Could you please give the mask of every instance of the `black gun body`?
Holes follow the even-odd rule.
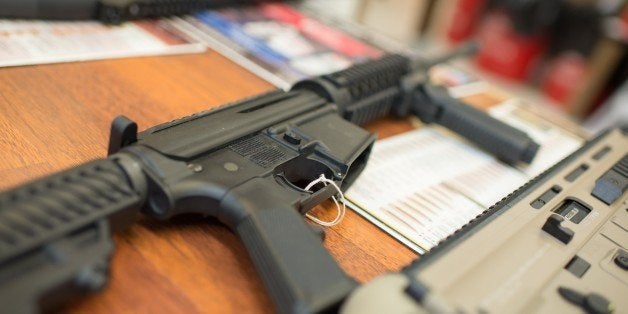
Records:
[[[293,89],[306,89],[314,91],[338,105],[345,119],[360,125],[367,123],[377,118],[391,114],[401,117],[415,114],[422,122],[440,124],[459,134],[499,159],[511,165],[515,165],[521,162],[530,163],[538,151],[539,145],[526,134],[494,118],[482,111],[467,105],[451,96],[444,87],[431,84],[425,71],[412,71],[412,62],[406,57],[399,55],[388,55],[376,61],[356,65],[348,69],[297,83]],[[460,52],[454,52],[449,56],[456,56]],[[461,49],[467,51],[467,46]]]
[[[96,19],[108,23],[120,23],[128,20],[194,13],[196,11],[230,6],[250,4],[255,2],[248,0],[0,0],[0,17],[7,18],[34,19],[54,19],[71,20]]]
[[[47,308],[53,304],[44,300],[62,300],[70,291],[85,292],[101,288],[105,282],[108,263],[113,247],[109,234],[109,225],[120,227],[128,225],[140,210],[149,216],[164,220],[180,213],[196,213],[216,217],[240,236],[281,312],[321,312],[337,306],[355,286],[355,282],[344,273],[321,245],[319,238],[300,215],[336,193],[332,186],[318,186],[310,192],[304,190],[305,186],[322,175],[339,183],[353,181],[365,164],[376,136],[341,118],[335,105],[309,91],[275,91],[270,93],[154,127],[138,134],[135,142],[124,145],[106,159],[95,161],[1,194],[0,227],[7,223],[6,229],[0,228],[0,245],[13,245],[0,253],[0,277],[5,282],[0,289],[0,301],[21,312],[36,311],[39,305]],[[56,253],[56,247],[84,231],[94,235],[90,241],[68,245]],[[45,222],[55,215],[64,217],[51,230],[30,222],[34,216]],[[88,250],[94,252],[89,259],[79,258]],[[78,215],[75,211],[86,211],[93,206],[93,213]],[[121,215],[127,223],[109,221]],[[12,239],[14,234],[23,235],[21,239]]]
[[[305,212],[336,193],[331,184],[311,192],[304,190],[305,186],[322,175],[339,183],[352,181],[364,165],[375,139],[374,135],[341,118],[335,106],[316,94],[308,91],[276,92],[155,127],[139,134],[137,143],[120,150],[136,157],[142,164],[148,179],[148,199],[143,213],[164,220],[176,214],[194,212],[216,217],[240,236],[280,311],[311,313],[325,311],[338,305],[355,286],[354,281],[346,276],[320,244],[320,240],[303,220],[299,212]],[[194,134],[182,138],[181,134]]]
[[[424,93],[415,79],[408,89],[402,82],[409,74],[409,59],[398,55],[389,55],[382,59],[354,66],[349,69],[298,83],[288,92],[278,90],[157,126],[138,134],[136,123],[119,116],[112,124],[108,158],[83,165],[0,194],[0,304],[9,304],[8,308],[27,312],[49,304],[46,300],[59,300],[68,291],[92,291],[104,286],[112,247],[109,228],[127,226],[138,212],[159,219],[166,219],[181,213],[196,213],[215,217],[228,226],[242,239],[278,310],[283,313],[316,313],[335,309],[356,285],[338,266],[320,243],[320,239],[300,215],[336,193],[332,185],[314,187],[312,191],[304,190],[308,184],[323,175],[345,189],[352,183],[366,164],[375,136],[358,126],[391,113],[403,116],[413,113],[430,122],[441,123],[449,110],[455,110],[456,106],[443,106],[446,100]],[[501,133],[512,131],[513,137],[531,145],[496,151],[512,155],[505,160],[518,161],[535,144],[524,134],[506,127],[499,129]],[[457,131],[484,129],[493,130],[494,119],[455,119]],[[474,130],[469,138],[487,142],[504,135]],[[418,108],[425,105],[438,114],[427,117]],[[83,234],[101,236],[75,242],[72,237]],[[99,252],[82,259],[87,249]]]
[[[238,219],[223,213],[208,212],[208,208],[219,208],[207,205],[206,201],[217,205],[229,191],[254,178],[273,178],[274,185],[282,189],[283,199],[290,199],[289,205],[304,213],[319,203],[309,201],[320,194],[325,199],[336,193],[330,186],[314,193],[302,190],[306,185],[323,175],[338,182],[353,180],[357,174],[352,166],[357,159],[356,169],[363,167],[375,138],[372,134],[341,118],[337,111],[337,107],[316,94],[306,91],[291,92],[275,91],[265,95],[151,128],[139,134],[137,142],[122,149],[141,161],[149,182],[147,213],[158,218],[165,219],[179,213],[197,212],[219,217],[230,227],[234,227]],[[208,198],[203,202],[198,202],[196,193]]]

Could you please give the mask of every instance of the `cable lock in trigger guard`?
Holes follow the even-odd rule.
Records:
[[[340,197],[340,202],[340,204],[335,195],[331,197],[337,207],[337,214],[335,218],[331,221],[327,222],[321,220],[309,213],[309,212],[305,214],[306,217],[318,224],[327,227],[331,227],[341,222],[344,217],[346,210],[346,204],[345,200],[344,195],[341,190],[336,184],[333,180],[327,179],[322,173],[319,178],[313,181],[305,187],[305,191],[310,191],[312,187],[317,184],[322,183],[326,186],[328,184],[336,189],[337,193]]]

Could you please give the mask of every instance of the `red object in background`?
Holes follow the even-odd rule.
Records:
[[[564,104],[568,101],[579,88],[584,81],[588,72],[588,67],[587,60],[581,54],[574,52],[566,52],[553,59],[547,67],[547,71],[542,82],[542,89],[545,94],[554,99]]]
[[[523,36],[515,32],[507,15],[500,13],[490,13],[485,19],[480,27],[477,38],[480,45],[480,49],[476,56],[477,63],[485,69],[500,75],[517,80],[525,80],[528,76],[531,70],[540,58],[546,46],[544,36],[540,35],[536,36]]]
[[[455,43],[463,41],[469,38],[475,31],[478,20],[481,15],[482,11],[485,6],[485,0],[458,0],[452,19],[452,23],[447,33],[448,39]],[[453,0],[446,0],[451,1]]]
[[[627,4],[619,15],[616,24],[616,30],[617,36],[619,39],[624,41],[624,43],[628,43],[628,6]]]
[[[350,57],[355,57],[366,56],[370,58],[377,58],[383,55],[383,52],[360,41],[336,29],[308,17],[287,5],[281,4],[262,4],[260,7],[263,14],[271,18],[291,25],[309,37],[322,44]]]

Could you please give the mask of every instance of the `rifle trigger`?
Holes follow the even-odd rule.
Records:
[[[123,115],[119,115],[112,121],[110,135],[110,139],[108,149],[108,155],[111,155],[119,151],[121,148],[137,141],[137,124],[133,121]]]

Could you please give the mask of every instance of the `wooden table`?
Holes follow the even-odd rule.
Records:
[[[123,114],[137,122],[141,130],[157,124],[272,89],[271,85],[214,52],[194,55],[155,57],[8,68],[0,68],[0,191],[32,179],[106,155],[110,122],[116,115]],[[242,244],[233,233],[215,220],[190,215],[163,222],[142,219],[128,230],[115,236],[117,248],[112,261],[112,273],[108,287],[103,291],[67,305],[63,312],[116,313],[124,312],[143,313],[211,312],[216,313],[265,313],[274,311],[271,302]],[[324,244],[346,272],[362,283],[388,271],[396,271],[417,257],[414,253],[350,210],[341,224],[327,230]],[[410,128],[409,122],[384,119],[368,126],[369,130],[387,136]]]

